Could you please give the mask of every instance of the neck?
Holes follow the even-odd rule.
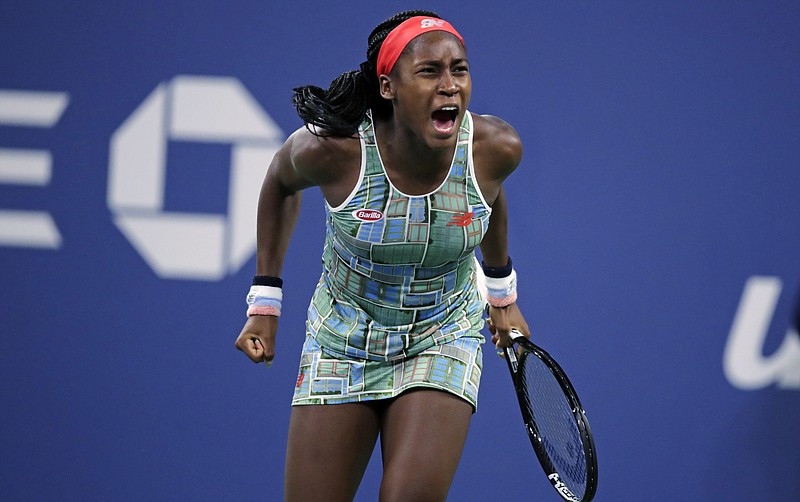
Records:
[[[423,183],[441,181],[444,174],[449,170],[457,143],[456,137],[446,144],[440,146],[428,144],[413,131],[408,128],[390,116],[387,120],[375,120],[375,130],[376,138],[386,170],[391,174],[413,177]]]

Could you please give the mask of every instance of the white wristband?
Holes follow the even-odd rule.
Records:
[[[281,313],[282,299],[282,288],[278,287],[257,285],[252,285],[246,298],[246,302],[248,306],[247,313],[248,316],[259,315],[269,315],[279,317]]]
[[[516,272],[512,269],[511,273],[507,277],[499,278],[485,277],[486,295],[486,299],[489,305],[496,307],[504,307],[515,303],[517,299],[517,277]]]

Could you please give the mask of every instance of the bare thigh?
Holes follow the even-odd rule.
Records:
[[[399,501],[445,501],[458,465],[466,439],[473,408],[469,403],[454,395],[438,390],[421,389],[407,392],[396,398],[386,409],[381,434],[381,444],[384,474],[381,485],[380,500],[384,502]]]
[[[284,493],[286,501],[310,501],[315,500],[338,501],[352,501],[368,464],[379,432],[380,416],[377,406],[363,403],[298,406],[292,407],[287,450]]]

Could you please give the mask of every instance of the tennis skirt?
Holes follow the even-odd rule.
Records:
[[[431,388],[451,393],[467,401],[477,410],[477,399],[482,367],[482,345],[484,338],[462,337],[448,343],[435,346],[409,358],[393,361],[354,360],[337,358],[325,352],[311,335],[307,335],[303,348],[298,376],[292,402],[292,406],[303,405],[338,404],[369,401],[396,397],[404,391],[414,388]]]

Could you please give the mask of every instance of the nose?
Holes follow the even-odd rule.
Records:
[[[439,83],[439,93],[451,96],[457,94],[459,91],[460,87],[456,79],[451,72],[447,71],[442,72],[442,77]]]

